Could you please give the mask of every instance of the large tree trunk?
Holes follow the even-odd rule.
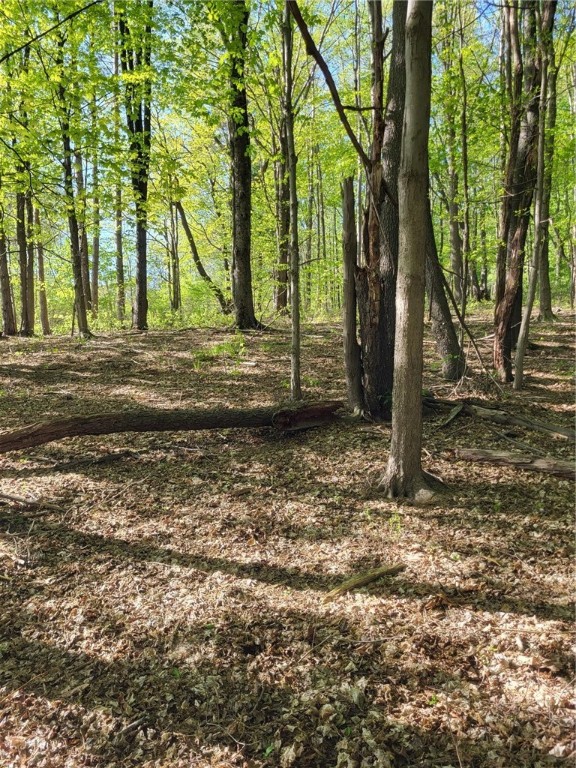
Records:
[[[126,82],[125,102],[127,125],[129,136],[131,181],[135,205],[136,221],[136,284],[132,312],[133,326],[139,330],[146,330],[148,326],[147,269],[147,208],[151,137],[151,79],[150,74],[153,0],[145,0],[145,22],[140,34],[132,34],[126,17],[122,12],[119,17],[119,28],[122,48],[120,56],[122,71],[130,77]]]
[[[391,73],[388,87],[389,123],[384,121],[383,66],[384,39],[381,2],[369,3],[371,23],[372,51],[372,76],[371,105],[373,109],[372,143],[362,233],[363,262],[356,276],[362,357],[365,409],[372,419],[387,419],[391,416],[394,349],[395,298],[397,251],[397,229],[394,225],[395,214],[387,209],[396,202],[386,201],[388,189],[395,196],[394,183],[397,177],[394,167],[398,162],[398,109],[402,80],[402,69],[398,61],[403,43],[404,3],[395,4]]]
[[[525,47],[528,54],[524,69],[518,59],[520,48],[518,27],[515,16],[515,8],[509,8],[510,14],[508,28],[511,36],[510,45],[515,52],[514,60],[516,69],[525,74],[524,94],[516,83],[513,94],[514,98],[511,148],[508,162],[506,190],[503,201],[501,239],[506,247],[506,268],[504,285],[497,285],[497,303],[495,311],[494,366],[502,381],[512,381],[512,350],[517,341],[520,325],[522,301],[522,282],[526,240],[530,218],[530,209],[536,181],[536,148],[538,132],[540,74],[541,59],[536,42],[536,6],[528,3],[525,9]],[[546,0],[542,20],[542,33],[547,35],[551,32],[556,4],[554,0]],[[514,139],[514,125],[517,111],[522,108],[522,103],[526,105],[521,117],[517,145]],[[517,148],[513,153],[515,143]]]
[[[228,43],[232,46],[231,55],[230,86],[231,100],[230,105],[229,132],[232,178],[232,291],[235,310],[235,322],[239,329],[251,329],[261,327],[255,316],[253,294],[251,264],[251,200],[252,168],[250,150],[250,132],[245,75],[249,8],[244,0],[234,0],[233,5],[237,20],[234,39]]]
[[[428,139],[430,111],[432,3],[425,0],[409,0],[406,23],[406,92],[400,173],[398,182],[399,226],[399,252],[396,305],[396,333],[391,447],[387,469],[382,484],[390,497],[411,497],[420,502],[428,500],[432,494],[427,485],[421,465],[422,413],[421,403],[425,278],[425,253],[428,236]]]

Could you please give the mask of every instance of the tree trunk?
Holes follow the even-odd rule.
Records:
[[[290,194],[286,164],[286,160],[288,152],[286,144],[286,129],[283,115],[280,121],[280,137],[279,157],[275,163],[274,168],[276,203],[276,216],[278,259],[275,290],[275,308],[278,313],[287,311],[288,285],[289,239],[290,217]]]
[[[441,361],[443,378],[448,381],[456,381],[464,374],[465,362],[460,343],[457,336],[446,294],[444,277],[439,260],[433,225],[431,205],[428,197],[425,279],[426,289],[430,304],[430,314],[432,335],[435,341],[436,349]]]
[[[537,142],[537,176],[534,217],[535,239],[531,273],[529,279],[529,289],[516,347],[514,379],[514,390],[521,390],[524,377],[524,359],[528,341],[529,328],[531,315],[536,293],[539,269],[542,262],[542,253],[544,245],[544,237],[548,238],[548,226],[545,233],[543,226],[543,217],[545,177],[545,150],[547,126],[548,70],[549,61],[547,53],[547,45],[540,39],[540,51],[541,69],[539,118]]]
[[[76,207],[79,231],[80,251],[82,278],[82,283],[87,311],[92,308],[92,301],[90,281],[90,273],[88,239],[86,216],[87,216],[86,193],[82,155],[77,149],[74,153],[75,165],[76,187]]]
[[[169,271],[171,278],[170,303],[172,312],[179,312],[182,306],[179,250],[178,227],[178,220],[176,204],[172,201],[169,205],[169,210],[170,226],[167,235],[169,266]]]
[[[541,221],[542,237],[542,245],[540,254],[539,271],[540,290],[539,301],[539,316],[541,320],[548,321],[554,320],[555,316],[552,309],[552,295],[550,281],[549,248],[550,214],[550,201],[551,197],[557,111],[557,86],[558,68],[556,64],[554,46],[551,31],[549,39],[545,38],[543,42],[550,61],[547,95],[547,128],[545,136],[545,151]]]
[[[34,220],[34,215],[32,197],[32,190],[28,189],[25,196],[26,208],[26,221],[27,279],[26,283],[27,299],[27,309],[30,326],[30,334],[34,336],[35,328],[35,247],[36,238]]]
[[[127,124],[129,139],[131,180],[135,205],[136,231],[136,282],[132,313],[133,326],[139,330],[146,330],[148,326],[147,269],[147,217],[148,183],[150,160],[151,132],[151,78],[149,73],[151,58],[152,24],[153,0],[146,0],[146,15],[144,27],[140,34],[132,35],[126,17],[122,12],[118,19],[121,43],[121,53],[120,57],[122,72],[130,76],[126,81],[125,103]]]
[[[422,386],[423,334],[425,279],[425,253],[428,236],[428,139],[430,112],[432,3],[425,0],[409,0],[406,21],[406,91],[401,163],[398,182],[399,226],[399,254],[397,286],[395,358],[391,447],[387,470],[382,482],[389,497],[410,497],[419,502],[426,502],[432,495],[426,483],[421,463],[422,421],[421,391]]]
[[[126,313],[125,284],[123,254],[123,220],[122,187],[120,178],[116,183],[115,190],[114,218],[115,224],[115,255],[116,277],[116,317],[122,323],[124,322]],[[120,133],[120,106],[118,97],[115,94],[114,105],[114,131],[115,141],[118,145]],[[114,75],[119,78],[120,72],[119,54],[115,50],[114,57]]]
[[[287,168],[289,187],[290,217],[290,297],[291,319],[291,372],[290,385],[291,399],[296,401],[302,399],[301,375],[300,304],[300,271],[298,213],[297,178],[296,174],[297,158],[294,137],[293,82],[293,36],[292,17],[287,6],[285,6],[282,23],[282,42],[284,83],[283,104],[283,114],[286,132]]]
[[[343,205],[343,337],[345,370],[349,405],[355,414],[361,414],[364,408],[362,383],[361,350],[357,340],[357,311],[355,281],[355,273],[357,266],[357,242],[354,191],[354,180],[351,176],[344,180],[342,189]]]
[[[386,123],[384,119],[383,69],[384,35],[382,25],[381,2],[369,3],[371,23],[372,51],[372,78],[371,105],[374,111],[371,153],[366,194],[366,206],[362,229],[363,264],[355,276],[360,323],[365,411],[374,419],[389,419],[391,414],[394,354],[398,214],[395,210],[397,171],[399,165],[404,74],[403,59],[405,2],[394,3],[392,58],[388,87]]]
[[[74,300],[73,318],[76,317],[79,334],[87,339],[92,335],[88,326],[87,311],[83,285],[79,229],[73,180],[74,176],[73,161],[74,152],[72,147],[70,125],[71,110],[68,101],[65,82],[67,82],[64,66],[64,52],[65,38],[60,34],[58,42],[57,64],[60,77],[57,86],[60,130],[63,152],[62,160],[63,174],[63,183],[69,230],[72,268],[74,287]]]
[[[98,313],[99,293],[100,244],[101,215],[100,208],[100,197],[99,166],[97,153],[97,149],[93,159],[93,198],[92,221],[93,228],[92,249],[91,288],[92,312],[95,317]]]
[[[180,217],[181,222],[189,244],[193,260],[200,277],[205,281],[217,300],[224,314],[229,314],[231,310],[230,305],[220,288],[214,283],[206,271],[200,258],[194,237],[189,225],[182,203],[178,200],[174,205]]]
[[[8,251],[6,234],[4,224],[4,211],[3,206],[0,206],[0,296],[2,311],[3,334],[7,336],[14,336],[17,332],[17,328],[12,289],[8,261]]]
[[[520,88],[514,91],[516,99],[514,109],[521,109],[522,103],[526,105],[521,117],[516,152],[511,151],[508,164],[506,191],[503,202],[501,239],[506,244],[506,261],[507,265],[504,286],[500,286],[495,313],[494,366],[502,381],[512,381],[512,350],[517,341],[521,318],[522,296],[522,281],[526,240],[530,218],[530,210],[536,179],[536,149],[538,133],[539,95],[541,57],[538,52],[536,36],[536,14],[534,5],[528,3],[525,9],[526,18],[525,43],[528,59],[523,69],[516,52],[515,63],[525,74],[525,87],[523,95]],[[546,0],[542,17],[542,34],[551,34],[555,8],[555,0]],[[518,27],[513,22],[509,25],[512,36],[511,45],[515,51],[519,51]],[[513,150],[514,144],[512,140],[510,145]]]
[[[28,259],[27,242],[26,219],[26,194],[20,191],[16,193],[16,238],[18,247],[19,261],[20,287],[20,300],[21,310],[20,335],[25,336],[32,336],[32,325],[29,313],[30,307],[28,299]]]
[[[275,407],[252,409],[175,410],[144,409],[131,412],[120,412],[62,418],[38,423],[0,435],[0,453],[26,449],[64,438],[85,435],[100,435],[127,432],[174,431],[216,429],[272,427],[284,431],[291,431],[319,426],[337,420],[336,411],[343,405],[335,400],[311,404],[295,409],[281,409]]]
[[[232,287],[236,326],[240,329],[252,329],[261,327],[255,316],[253,294],[251,264],[251,200],[252,168],[250,150],[250,132],[245,75],[247,44],[247,26],[250,12],[245,0],[232,0],[237,21],[233,41],[226,41],[231,45],[230,56],[231,60],[230,87],[231,99],[230,103],[229,128],[232,181]]]
[[[51,335],[51,330],[49,320],[46,285],[44,259],[44,248],[41,236],[41,225],[39,208],[35,208],[34,212],[34,216],[36,235],[36,242],[38,273],[38,295],[40,314],[40,318],[43,335],[46,336]]]

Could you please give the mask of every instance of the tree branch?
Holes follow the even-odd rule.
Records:
[[[40,40],[73,18],[79,15],[93,6],[104,2],[104,0],[92,0],[91,2],[79,9],[69,14],[51,27],[43,32],[31,38],[23,44],[0,57],[0,64],[7,60],[28,46]]]
[[[371,171],[371,163],[370,159],[360,144],[348,120],[335,83],[327,64],[317,47],[311,35],[307,25],[302,16],[297,0],[287,0],[288,7],[298,26],[304,40],[307,54],[313,57],[324,76],[327,85],[330,91],[336,110],[345,129],[367,172]]]

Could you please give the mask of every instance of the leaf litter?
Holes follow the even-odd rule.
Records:
[[[425,420],[425,466],[450,486],[434,507],[421,508],[383,499],[376,486],[386,464],[390,426],[344,423],[283,437],[265,429],[117,435],[71,439],[0,457],[0,562],[0,766],[96,767],[277,766],[353,768],[411,766],[520,768],[571,764],[575,758],[574,726],[572,482],[513,469],[454,461],[453,447],[510,448],[509,438],[561,459],[572,459],[572,446],[517,427],[508,431],[462,416],[441,429],[446,413]],[[45,418],[154,406],[178,408],[273,405],[287,400],[289,333],[249,333],[190,331],[106,335],[85,344],[73,339],[7,339],[0,371],[0,426],[6,430]],[[555,324],[535,326],[536,351],[530,355],[527,388],[519,394],[505,387],[499,395],[484,375],[468,378],[456,388],[438,379],[433,359],[426,366],[426,387],[440,397],[471,397],[489,406],[498,399],[510,413],[567,427],[573,418],[572,365],[554,354],[572,344],[571,317]],[[303,380],[308,399],[344,399],[340,331],[329,325],[312,327],[304,337]],[[381,575],[326,602],[330,591],[367,572]],[[385,568],[398,564],[404,569],[385,574]]]

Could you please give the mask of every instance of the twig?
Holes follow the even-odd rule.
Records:
[[[33,508],[44,509],[63,513],[67,510],[59,506],[39,499],[31,499],[10,494],[0,493],[0,500],[4,500],[16,503]]]
[[[406,565],[399,563],[389,566],[384,566],[362,574],[353,577],[345,581],[337,587],[330,591],[324,598],[324,602],[328,602],[341,595],[356,588],[361,587],[386,575],[394,575],[405,569]]]

